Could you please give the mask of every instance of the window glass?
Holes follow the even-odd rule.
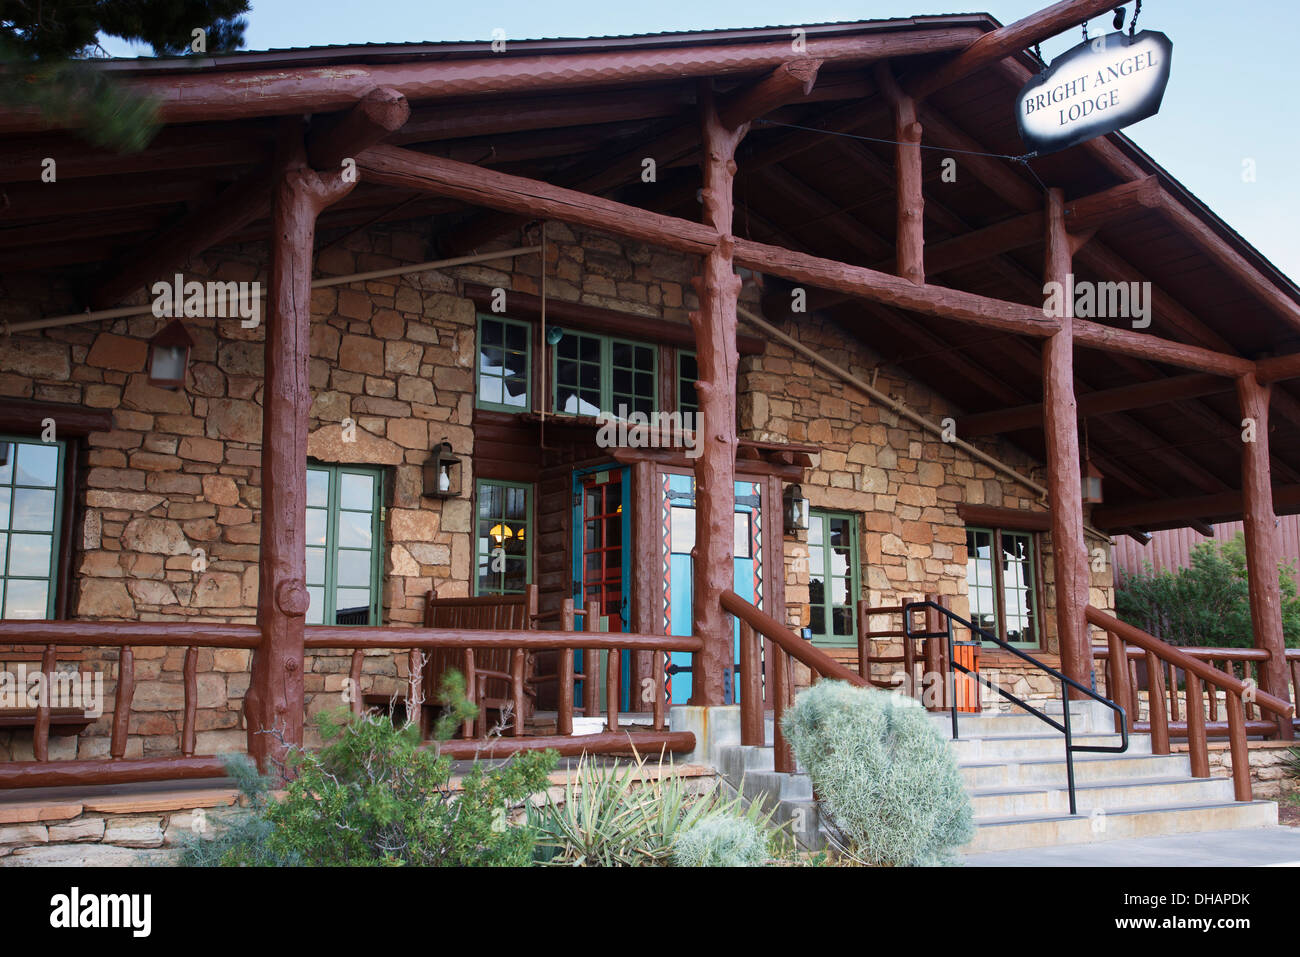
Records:
[[[1032,533],[1003,531],[995,529],[968,528],[966,532],[967,556],[967,586],[972,622],[1012,645],[1037,647],[1040,643],[1037,621],[1035,537]]]
[[[851,644],[857,637],[855,606],[859,593],[860,572],[858,564],[857,520],[854,515],[811,510],[808,540],[810,627],[814,641],[830,644]]]
[[[58,545],[62,529],[63,472],[66,460],[66,448],[63,442],[47,442],[25,438],[0,436],[0,451],[5,452],[5,463],[0,466],[0,618],[21,619],[45,619],[54,617],[58,575]]]
[[[533,533],[530,501],[532,485],[481,480],[477,485],[476,574],[475,588],[478,595],[522,593],[531,579],[531,552]]]
[[[478,378],[478,404],[483,407],[494,408],[505,411],[525,411],[529,409],[528,383],[529,379],[531,327],[527,324],[502,317],[480,314],[479,319]]]
[[[306,551],[306,583],[310,602],[306,620],[308,624],[380,624],[380,608],[382,472],[364,467],[312,465],[307,468]]]

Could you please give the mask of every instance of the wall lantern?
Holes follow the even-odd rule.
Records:
[[[1103,502],[1102,484],[1103,474],[1087,459],[1084,464],[1082,475],[1082,503],[1087,504],[1099,504]]]
[[[783,493],[783,505],[784,527],[786,534],[809,529],[809,502],[803,495],[801,487],[797,484],[787,485]]]
[[[149,384],[166,389],[176,389],[184,386],[191,348],[194,343],[181,320],[173,320],[151,339],[149,357]]]
[[[548,345],[555,346],[561,341],[564,335],[564,331],[561,327],[555,326],[551,326],[547,328],[546,337],[546,341]]]
[[[428,497],[451,498],[459,496],[461,489],[461,459],[453,454],[450,444],[445,440],[434,446],[430,457],[423,466],[423,494]]]

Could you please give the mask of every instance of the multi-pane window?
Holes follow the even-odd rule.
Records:
[[[808,546],[810,609],[810,630],[814,641],[829,644],[853,644],[857,637],[855,604],[859,589],[857,526],[855,517],[850,514],[810,510]]]
[[[698,365],[696,353],[678,350],[677,355],[677,398],[678,410],[682,412],[698,412],[698,395],[694,385],[698,377]]]
[[[533,534],[530,485],[481,479],[477,484],[477,569],[475,589],[477,595],[510,594],[522,593],[531,579],[531,547]]]
[[[584,333],[566,332],[554,348],[555,412],[593,416],[603,411],[617,415],[633,412],[651,413],[656,409],[657,350],[654,346]]]
[[[975,624],[1012,645],[1037,648],[1040,644],[1036,591],[1037,562],[1034,535],[1030,533],[981,528],[968,528],[966,532],[967,546],[967,581],[971,618]]]
[[[306,548],[306,582],[310,599],[307,624],[380,624],[382,549],[382,471],[358,466],[312,465],[307,470]]]
[[[480,407],[506,411],[525,411],[529,409],[530,328],[529,324],[497,316],[479,315],[478,379],[478,403]]]
[[[0,617],[12,619],[45,619],[54,617],[57,585],[59,541],[61,537],[66,449],[63,443],[0,436],[0,613]]]

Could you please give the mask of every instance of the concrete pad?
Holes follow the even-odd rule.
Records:
[[[1281,866],[1300,866],[1300,828],[1274,826],[1114,840],[1096,843],[964,854],[962,864],[973,867],[1124,867],[1129,866],[1188,867]]]

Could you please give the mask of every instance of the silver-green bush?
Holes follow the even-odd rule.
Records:
[[[910,866],[941,864],[950,860],[955,849],[969,842],[974,834],[972,813],[954,755],[918,703],[902,696],[834,681],[822,681],[798,695],[794,706],[785,713],[781,726],[799,762],[808,771],[820,802],[819,809],[835,840],[846,854],[865,864]]]
[[[755,822],[747,818],[715,813],[705,818],[679,835],[673,848],[672,857],[674,866],[701,867],[744,867],[761,866],[767,860],[767,835]]]

